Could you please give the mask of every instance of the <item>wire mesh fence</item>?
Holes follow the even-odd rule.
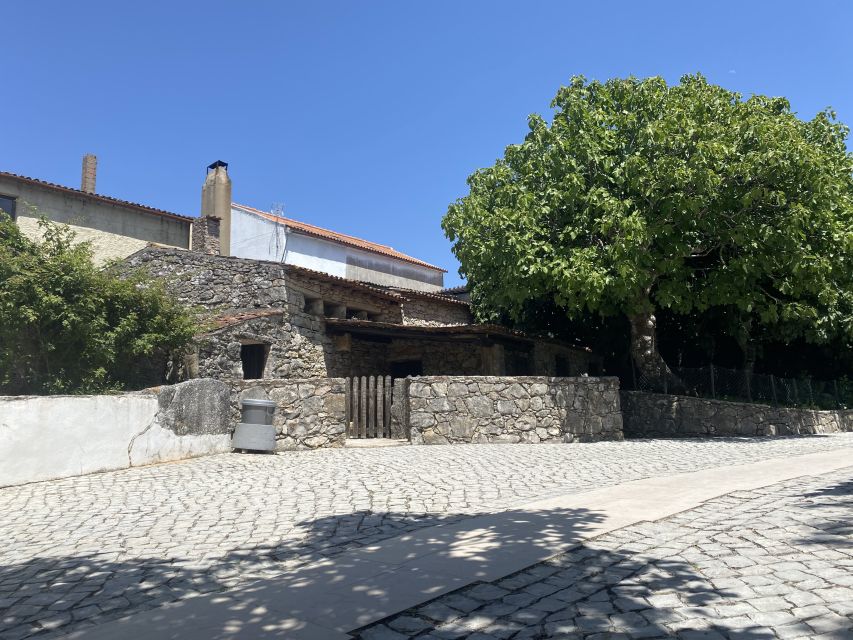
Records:
[[[667,393],[714,399],[764,403],[774,405],[823,409],[853,408],[853,381],[847,379],[831,380],[818,380],[806,377],[800,378],[787,378],[738,370],[709,366],[696,368],[670,367],[671,374],[652,378],[633,368],[631,380],[622,382],[624,386],[632,385],[634,390],[658,393]]]

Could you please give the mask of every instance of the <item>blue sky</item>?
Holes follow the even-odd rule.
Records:
[[[456,264],[439,224],[448,204],[465,193],[465,178],[476,168],[492,164],[506,145],[523,139],[529,112],[545,113],[558,87],[576,73],[592,78],[660,75],[671,81],[700,70],[714,82],[742,92],[787,96],[803,118],[831,105],[843,121],[853,124],[853,2],[548,2],[544,1],[314,2],[81,2],[4,2],[0,62],[0,169],[79,187],[81,155],[89,151],[99,156],[98,192],[190,215],[197,215],[205,166],[217,158],[230,162],[235,201],[262,208],[283,203],[285,215],[386,244],[448,269],[447,285],[458,283]]]

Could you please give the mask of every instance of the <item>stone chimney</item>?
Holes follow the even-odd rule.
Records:
[[[219,242],[221,255],[230,255],[231,215],[231,199],[232,183],[227,171],[228,164],[219,160],[208,166],[207,174],[202,191],[201,218],[218,218],[220,222],[219,231]]]
[[[195,251],[210,255],[220,255],[220,219],[212,216],[203,216],[194,220],[192,224],[192,229],[191,248]]]
[[[87,154],[83,156],[82,167],[81,190],[87,193],[95,193],[96,183],[97,157],[93,154]]]

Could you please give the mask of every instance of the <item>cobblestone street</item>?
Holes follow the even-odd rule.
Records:
[[[517,639],[622,638],[813,638],[830,639],[853,638],[853,472],[853,468],[806,480],[799,479],[760,489],[733,493],[668,519],[629,527],[601,536],[570,552],[497,581],[470,586],[361,631],[359,640]]]
[[[299,564],[424,527],[509,508],[532,498],[581,492],[626,481],[822,451],[853,445],[853,434],[822,437],[763,439],[655,440],[566,445],[485,445],[328,450],[263,456],[225,455],[0,489],[0,638],[51,637],[186,597],[235,587],[255,578],[273,579]],[[845,611],[835,598],[843,595],[850,604],[851,514],[849,475],[833,478],[838,489],[785,485],[786,503],[773,491],[733,497],[660,524],[633,528],[597,540],[582,553],[535,569],[527,583],[480,586],[474,594],[450,596],[470,608],[451,609],[469,622],[478,615],[528,637],[567,632],[584,607],[614,607],[613,597],[631,599],[673,617],[649,622],[674,631],[684,619],[702,619],[712,605],[699,599],[717,597],[707,585],[726,592],[728,618],[750,619],[757,625],[782,628],[782,612],[798,616],[791,606],[782,607],[775,576],[783,575],[783,586],[805,594],[820,591],[820,601],[783,601],[796,607],[817,607],[823,626],[807,628],[822,632]],[[574,594],[561,604],[561,621],[536,608],[549,595],[546,606],[557,606],[556,592],[568,589]],[[552,584],[593,573],[592,593]],[[437,637],[474,637],[476,626],[446,627]],[[754,528],[765,546],[738,531],[758,514],[764,521]],[[768,543],[775,561],[787,564],[761,571]],[[441,617],[412,622],[429,631]],[[746,602],[759,613],[734,613]],[[552,590],[537,599],[526,588]],[[623,613],[639,624],[633,609]]]

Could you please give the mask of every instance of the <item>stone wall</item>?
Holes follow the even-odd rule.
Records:
[[[26,396],[0,397],[0,487],[67,477],[230,451],[232,425],[229,413],[230,387],[221,381],[202,379],[130,393],[109,395],[71,396]]]
[[[775,407],[759,404],[741,403],[681,396],[624,391],[621,396],[625,435],[633,437],[677,437],[801,435],[853,431],[853,410],[823,411],[795,408]]]
[[[195,219],[192,224],[191,239],[191,249],[195,251],[210,255],[219,255],[221,250],[220,235],[220,218],[207,215]]]
[[[402,304],[403,323],[407,325],[426,326],[454,326],[470,324],[474,321],[468,304],[461,304],[457,302],[444,301],[436,297],[418,297],[413,294],[403,293],[404,296],[408,295],[409,299]]]
[[[285,307],[293,300],[303,310],[306,298],[313,298],[345,305],[351,308],[372,310],[374,320],[386,322],[402,322],[399,302],[366,287],[328,280],[323,276],[313,276],[297,267],[262,261],[225,256],[207,255],[198,252],[149,247],[129,257],[126,262],[128,268],[144,270],[153,276],[163,279],[167,288],[181,302],[216,310],[236,310]]]
[[[345,416],[346,380],[339,378],[317,379],[263,380],[248,380],[234,383],[231,395],[231,420],[235,425],[240,419],[240,401],[245,398],[274,400],[277,405],[273,420],[276,427],[276,451],[343,446],[346,436]]]
[[[323,320],[301,310],[301,294],[295,294],[286,308],[279,315],[254,318],[215,330],[198,338],[198,376],[240,380],[243,376],[240,353],[242,344],[261,343],[269,347],[263,378],[294,378],[325,377],[348,366],[351,357],[334,349],[333,341],[324,331]]]
[[[525,443],[611,440],[623,438],[617,378],[479,377],[463,377],[437,376],[413,378],[409,381],[408,396],[409,424],[412,444],[491,443]]]

